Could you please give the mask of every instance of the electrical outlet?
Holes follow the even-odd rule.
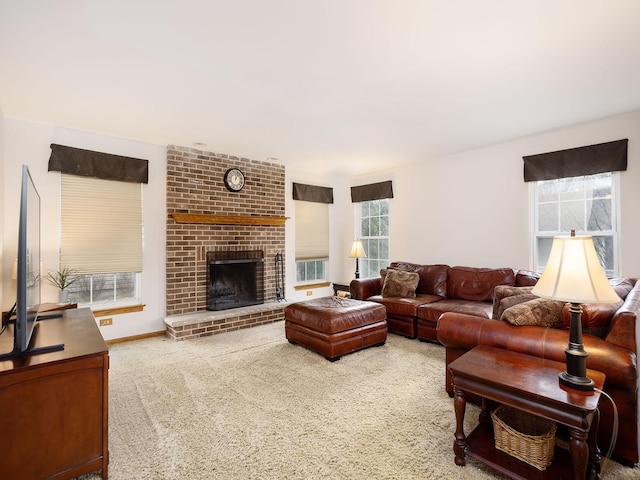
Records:
[[[312,290],[308,290],[307,292],[306,290],[306,294],[307,296],[311,296],[313,295],[313,291]]]
[[[112,318],[101,318],[99,321],[99,325],[102,326],[107,326],[112,325]]]

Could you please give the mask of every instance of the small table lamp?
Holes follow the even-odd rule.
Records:
[[[610,284],[599,261],[591,236],[576,237],[573,230],[570,237],[555,237],[552,246],[548,261],[540,278],[532,290],[534,294],[542,297],[570,303],[570,329],[568,346],[565,350],[566,358],[566,372],[560,373],[559,380],[562,385],[571,388],[586,391],[594,390],[594,382],[586,376],[586,361],[588,354],[584,348],[582,337],[582,303],[614,303],[621,301]]]
[[[349,258],[356,258],[356,262],[355,279],[359,278],[359,267],[358,258],[366,258],[367,256],[364,250],[361,240],[355,240],[352,245],[351,250],[349,254]]]

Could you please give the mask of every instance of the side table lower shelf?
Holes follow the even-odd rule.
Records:
[[[524,480],[551,480],[574,479],[569,452],[556,446],[554,453],[554,459],[544,472],[495,448],[492,422],[482,422],[466,437],[466,454],[476,459],[497,471],[512,478]]]

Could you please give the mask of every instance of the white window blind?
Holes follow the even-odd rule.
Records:
[[[138,183],[105,180],[81,176],[61,174],[61,265],[68,266],[80,274],[135,272],[142,272],[142,185]]]
[[[296,253],[296,261],[329,259],[329,204],[303,201],[295,201],[295,225]]]

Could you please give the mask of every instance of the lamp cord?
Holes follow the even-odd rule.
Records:
[[[611,457],[613,450],[615,446],[618,434],[619,422],[618,413],[616,405],[611,396],[602,390],[596,388],[595,391],[608,398],[612,405],[613,411],[613,422],[611,443],[608,451],[604,458],[605,462],[604,460],[601,471],[606,467],[606,463]]]

